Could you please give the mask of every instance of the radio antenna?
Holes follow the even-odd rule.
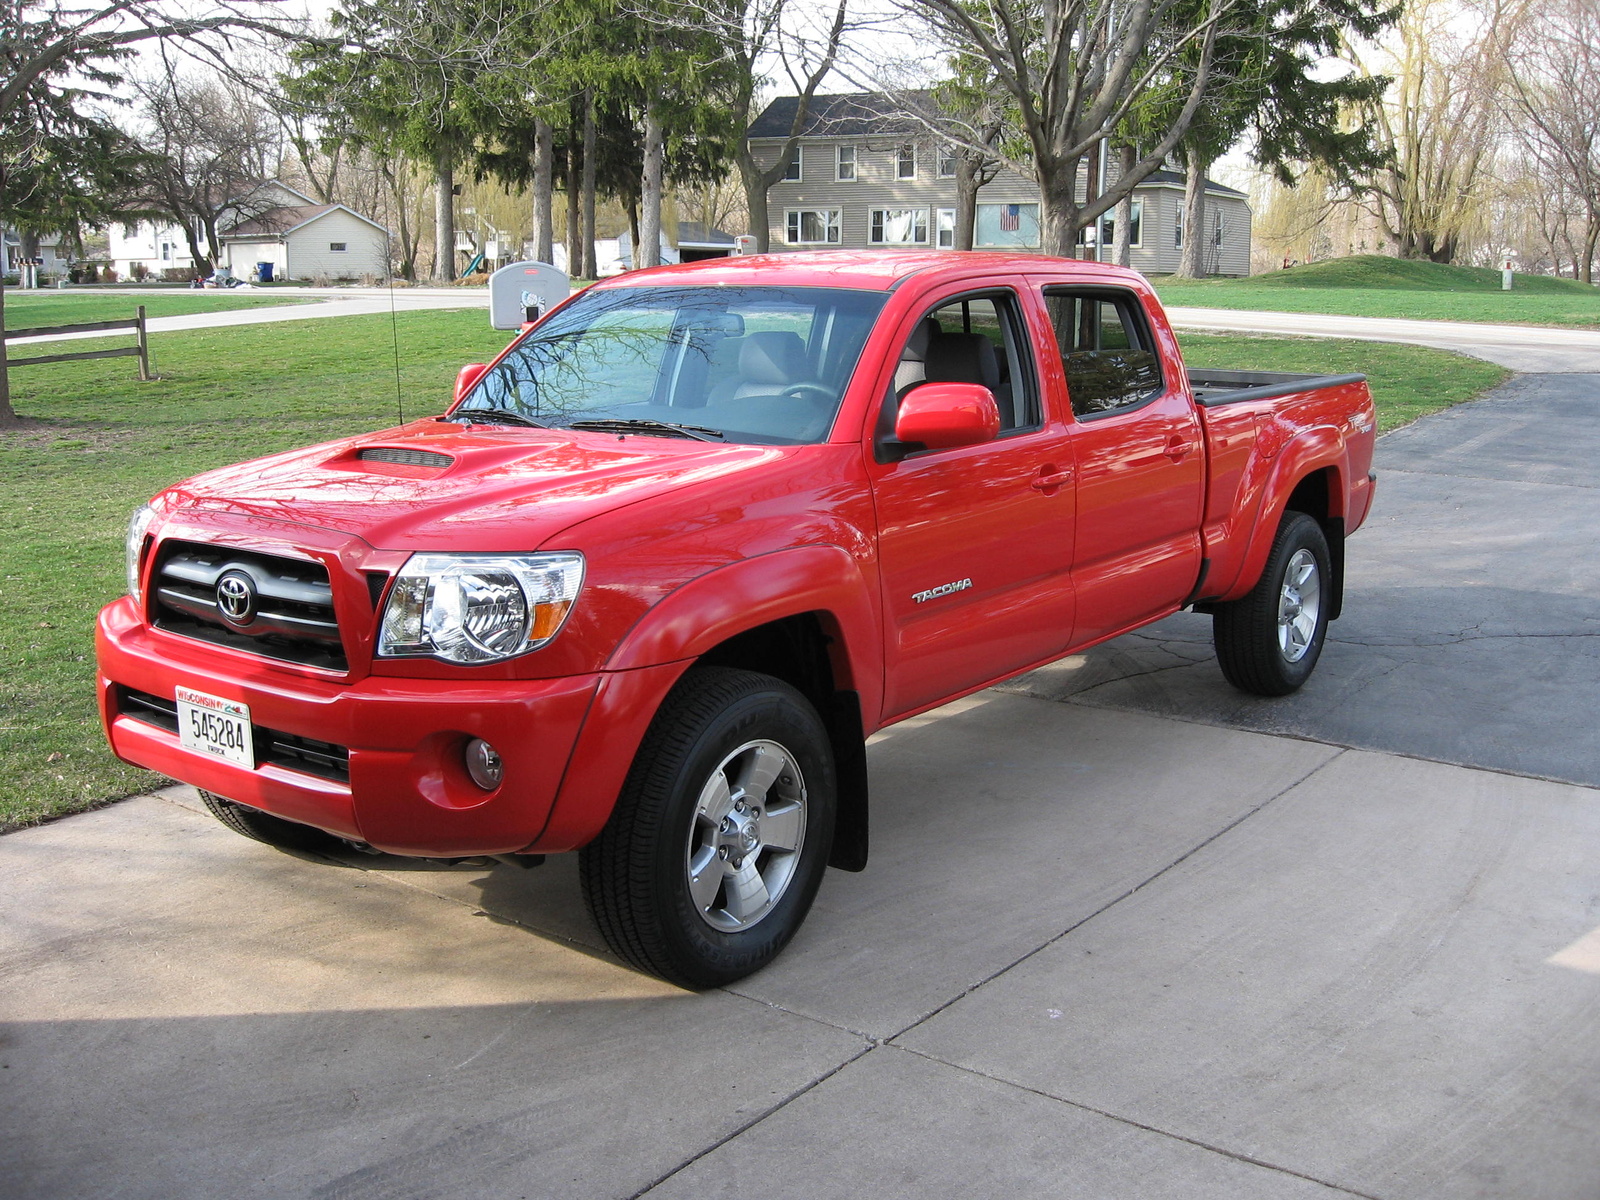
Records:
[[[405,424],[402,392],[400,358],[398,343],[398,335],[393,273],[392,235],[386,235],[388,278],[388,291],[391,308],[391,327],[396,393],[396,404],[399,424]]]

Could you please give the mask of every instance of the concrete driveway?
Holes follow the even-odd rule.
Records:
[[[534,870],[292,858],[234,836],[205,815],[184,787],[0,839],[0,1177],[16,1197],[853,1197],[1312,1198],[1593,1200],[1600,1190],[1600,756],[1595,739],[1595,453],[1600,435],[1600,378],[1518,379],[1485,402],[1431,418],[1380,442],[1379,513],[1352,543],[1350,603],[1311,685],[1289,701],[1250,702],[1227,689],[1204,647],[1205,622],[1186,616],[889,730],[873,740],[874,862],[863,875],[830,874],[808,924],[780,962],[736,988],[692,996],[622,969],[604,954],[581,909],[570,858]]]

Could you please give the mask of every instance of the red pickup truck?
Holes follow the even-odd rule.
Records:
[[[1187,372],[1159,303],[1140,275],[1105,266],[1024,255],[839,251],[712,261],[629,274],[580,292],[525,331],[493,364],[464,367],[446,415],[207,473],[167,489],[134,514],[127,541],[129,595],[104,609],[98,625],[99,691],[107,737],[121,758],[194,784],[225,825],[273,845],[519,861],[579,849],[583,894],[607,942],[627,962],[691,987],[729,983],[769,962],[803,921],[828,865],[861,870],[868,854],[866,736],[887,725],[1188,607],[1212,613],[1222,675],[1247,692],[1284,695],[1309,677],[1342,599],[1344,538],[1363,522],[1373,495],[1374,410],[1363,378]]]

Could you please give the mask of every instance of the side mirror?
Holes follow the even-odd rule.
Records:
[[[481,363],[471,363],[462,367],[458,373],[454,387],[454,400],[456,404],[461,402],[487,370],[487,364]]]
[[[945,449],[988,442],[999,436],[1000,420],[997,405],[991,390],[979,384],[934,382],[922,384],[906,394],[900,402],[895,425],[895,440],[901,443],[913,443],[932,449]]]

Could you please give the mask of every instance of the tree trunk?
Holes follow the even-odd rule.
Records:
[[[1082,208],[1077,204],[1077,158],[1058,162],[1036,161],[1035,174],[1040,189],[1040,250],[1047,255],[1066,258],[1076,257],[1076,240]]]
[[[1597,244],[1600,240],[1600,219],[1592,214],[1587,222],[1584,243],[1584,250],[1581,256],[1581,262],[1576,264],[1578,277],[1585,284],[1593,284],[1593,265]]]
[[[454,195],[453,163],[449,155],[441,155],[436,162],[435,209],[435,252],[432,278],[436,281],[449,282],[455,278]]]
[[[1114,224],[1113,260],[1116,265],[1126,268],[1131,266],[1133,197],[1131,192],[1119,201],[1115,209]],[[1118,181],[1132,173],[1137,161],[1137,148],[1131,144],[1118,147]]]
[[[971,251],[974,245],[976,204],[980,183],[979,173],[980,165],[974,153],[964,150],[957,153],[955,190],[956,194],[956,204],[954,217],[953,248],[959,251]]]
[[[1209,163],[1194,152],[1185,152],[1186,179],[1184,199],[1184,242],[1176,277],[1198,279],[1204,277],[1204,248],[1206,240],[1205,225],[1205,201],[1204,182]]]
[[[184,219],[178,222],[184,230],[186,243],[190,251],[193,268],[198,276],[207,277],[213,272],[213,265],[201,248],[191,220]]]
[[[769,187],[765,172],[755,160],[744,144],[737,154],[736,161],[746,202],[747,218],[747,232],[755,238],[755,252],[760,253],[770,252],[770,220],[768,199]]]
[[[630,197],[627,203],[627,211],[631,244],[635,248],[632,257],[632,269],[637,269],[639,265],[637,248],[640,244],[640,217],[638,199],[634,197]]]
[[[583,98],[583,158],[581,184],[582,202],[581,215],[582,277],[590,280],[598,278],[598,267],[595,240],[596,178],[597,168],[597,137],[593,93],[592,89],[586,89]]]
[[[568,120],[564,194],[565,204],[565,240],[567,251],[567,272],[570,278],[579,278],[582,267],[580,201],[581,153],[581,121]]]
[[[535,123],[535,140],[532,164],[534,197],[533,226],[534,257],[538,262],[548,263],[552,262],[554,237],[553,196],[553,130],[550,123],[540,120]]]
[[[644,116],[644,154],[641,178],[641,215],[639,235],[640,241],[635,247],[635,266],[652,267],[660,265],[661,208],[664,159],[664,135],[660,117],[653,102],[647,102]]]

